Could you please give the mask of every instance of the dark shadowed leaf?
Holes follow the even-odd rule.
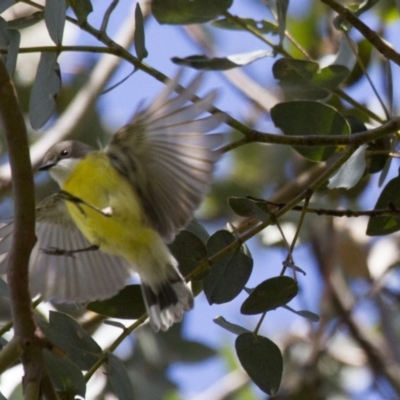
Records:
[[[213,0],[193,0],[189,1],[185,0],[153,0],[151,4],[153,15],[160,24],[185,24],[204,23],[216,18],[224,13],[232,4],[233,0],[221,0],[217,1]]]
[[[237,355],[242,366],[256,385],[263,391],[268,394],[273,396],[277,394],[281,382],[283,367],[283,361],[281,353],[278,347],[270,340],[261,336],[256,336],[252,333],[243,333],[237,337],[235,344]]]
[[[298,135],[302,136],[321,135],[341,135],[350,133],[350,128],[348,123],[345,118],[332,107],[318,102],[310,101],[291,101],[278,104],[271,109],[271,117],[275,125],[281,129],[287,135]],[[335,146],[316,146],[312,147],[298,146],[293,146],[298,152],[311,161],[317,162],[327,160],[335,151]]]
[[[272,55],[272,52],[264,50],[258,50],[252,52],[232,55],[222,58],[210,58],[204,55],[195,55],[184,58],[173,57],[171,60],[178,65],[182,65],[191,67],[200,70],[226,70],[234,68],[241,66],[247,65],[261,58],[264,58]]]
[[[79,23],[81,24],[86,21],[88,16],[93,10],[93,8],[90,0],[68,0],[68,2],[76,15]]]
[[[252,199],[244,198],[232,197],[228,199],[228,201],[230,206],[235,213],[240,216],[245,217],[254,218],[264,222],[270,218],[270,214],[268,210],[268,206],[265,202],[261,202],[266,206],[263,208],[258,207],[258,202]]]
[[[41,324],[41,327],[47,339],[66,353],[69,359],[76,365],[83,370],[88,370],[97,360],[102,353],[102,349],[100,347],[86,331],[71,317],[65,314],[53,311],[50,311],[49,325]]]
[[[204,226],[199,223],[197,219],[193,219],[185,229],[186,230],[191,232],[195,234],[202,242],[206,243],[208,239],[210,236],[206,229],[205,230]]]
[[[106,361],[107,373],[108,377],[116,395],[119,400],[132,400],[135,398],[131,382],[128,375],[127,371],[124,365],[119,358],[112,354],[108,352]]]
[[[184,276],[188,275],[191,272],[198,266],[200,262],[207,259],[207,250],[205,244],[193,233],[187,230],[182,230],[176,237],[173,243],[169,246],[174,256],[177,260],[179,264],[179,269]],[[204,275],[196,277],[196,279],[203,279]]]
[[[142,13],[139,2],[138,4],[137,2],[135,10],[135,28],[134,39],[135,49],[137,56],[140,61],[147,57],[148,53],[145,45],[145,41],[144,22]]]
[[[141,291],[140,285],[129,285],[124,288],[115,296],[109,299],[89,303],[86,308],[90,310],[109,317],[124,319],[136,319],[142,316],[146,311]]]
[[[85,396],[86,388],[86,383],[80,369],[72,362],[68,359],[58,357],[45,349],[43,354],[48,373],[56,391],[65,393],[70,396],[66,398],[75,398],[76,395],[83,397]]]
[[[60,71],[59,65],[57,62],[58,55],[53,52],[42,52],[38,68],[36,78],[31,92],[29,106],[29,116],[31,125],[33,129],[40,129],[50,118],[55,108],[55,99],[59,92],[61,86]]]
[[[256,21],[256,20],[250,18],[246,18],[236,17],[238,19],[244,24],[255,29],[264,34],[270,33],[277,34],[278,32],[278,26],[273,22],[265,20]],[[236,30],[244,30],[244,28],[233,20],[225,18],[222,18],[211,22],[212,26],[223,29]]]
[[[298,283],[293,279],[286,276],[278,276],[265,280],[254,289],[249,296],[243,303],[240,310],[242,314],[249,315],[258,314],[275,309],[290,302],[298,293]]]
[[[385,217],[370,217],[367,228],[366,235],[373,236],[386,235],[400,230],[400,218],[390,216]],[[398,176],[387,183],[387,184],[383,189],[381,194],[379,197],[374,209],[386,209],[391,206],[393,206],[399,209],[400,207],[400,176]]]
[[[44,17],[47,29],[49,33],[50,37],[56,45],[60,45],[62,42],[64,28],[66,16],[66,0],[46,0],[45,6]]]
[[[9,288],[7,283],[1,278],[0,279],[0,295],[6,298],[10,297],[9,296]]]
[[[252,272],[253,262],[252,258],[244,253],[242,249],[237,249],[228,253],[213,264],[208,275],[204,280],[203,286],[207,299],[210,304],[220,304],[231,301],[241,292],[248,280]],[[233,242],[235,238],[231,233],[225,230],[221,230],[212,235],[207,243],[207,248],[209,255],[215,254]]]

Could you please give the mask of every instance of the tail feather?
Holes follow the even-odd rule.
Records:
[[[171,277],[161,282],[157,286],[151,285],[142,281],[142,291],[145,303],[150,319],[150,323],[155,332],[161,330],[166,331],[173,323],[181,321],[183,317],[184,312],[193,308],[193,297],[192,293],[178,272],[175,273],[171,279]]]

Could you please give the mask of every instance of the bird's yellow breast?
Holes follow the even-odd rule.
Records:
[[[122,256],[129,260],[135,260],[135,250],[142,246],[148,246],[157,234],[148,225],[138,196],[134,189],[129,183],[111,164],[105,153],[97,151],[89,154],[77,164],[70,177],[66,180],[62,189],[72,195],[82,200],[85,203],[78,203],[67,200],[67,207],[75,223],[88,240],[99,247],[104,251]]]

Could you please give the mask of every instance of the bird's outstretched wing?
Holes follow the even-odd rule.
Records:
[[[55,298],[59,301],[83,302],[108,298],[114,295],[125,286],[127,280],[132,273],[128,264],[121,258],[101,252],[84,237],[71,218],[61,196],[54,194],[41,202],[36,209],[37,216],[36,227],[37,242],[31,254],[30,265],[31,290],[33,295],[40,293],[45,300]],[[4,254],[10,249],[13,227],[12,222],[0,228],[0,254]],[[0,267],[0,273],[5,273],[7,257],[3,257]]]
[[[105,150],[115,168],[129,180],[141,197],[144,209],[151,225],[167,242],[172,241],[178,231],[186,226],[192,218],[210,184],[215,162],[219,159],[220,153],[214,150],[222,144],[223,138],[222,134],[206,134],[225,121],[226,117],[221,113],[211,115],[200,118],[202,114],[210,110],[215,98],[215,91],[194,103],[186,104],[193,98],[201,80],[199,75],[190,85],[177,96],[173,96],[179,77],[172,81],[154,102],[145,110],[140,112],[133,118],[132,122],[115,133],[109,145]]]

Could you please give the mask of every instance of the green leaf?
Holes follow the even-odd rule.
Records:
[[[318,63],[310,61],[282,58],[275,62],[273,66],[273,74],[275,79],[279,80],[279,84],[282,88],[286,95],[294,99],[307,100],[319,100],[327,98],[330,94],[330,91],[336,88],[348,77],[350,73],[349,69],[342,65],[331,65],[324,68],[320,69]]]
[[[7,23],[4,19],[0,17],[0,49],[7,50],[7,55],[2,55],[8,72],[12,76],[15,70],[19,51],[20,41],[20,31],[11,28],[9,23]]]
[[[43,11],[39,11],[30,15],[14,19],[7,22],[9,28],[14,29],[18,29],[18,30],[30,27],[39,22],[43,20],[44,16],[44,12]]]
[[[253,266],[253,262],[252,258],[245,254],[241,248],[230,252],[215,262],[211,267],[210,272],[204,280],[203,286],[207,299],[210,304],[220,304],[228,302],[235,298],[241,292],[248,280],[251,274]],[[210,255],[214,254],[232,243],[236,239],[231,233],[225,230],[220,230],[211,236],[207,244],[207,250]]]
[[[200,70],[227,70],[241,66],[247,65],[261,58],[263,58],[274,55],[271,51],[262,50],[258,50],[250,52],[239,54],[232,55],[222,58],[210,58],[204,55],[195,55],[184,58],[173,57],[171,61],[178,65],[182,65],[194,68]]]
[[[354,186],[359,182],[363,175],[366,167],[366,162],[365,153],[367,146],[363,145],[357,149],[349,159],[345,162],[333,176],[329,178],[329,182],[327,186],[330,189],[340,188],[344,188],[348,189]]]
[[[44,13],[44,17],[47,29],[49,33],[50,37],[56,45],[61,45],[63,36],[65,22],[66,16],[66,0],[46,0]]]
[[[102,350],[98,344],[93,339],[74,319],[67,315],[59,312],[51,311],[48,325],[41,324],[41,327],[47,339],[62,350],[66,352],[70,360],[80,368],[83,370],[88,370],[97,361],[99,356],[102,354]]]
[[[72,362],[68,359],[64,358],[60,358],[54,355],[46,349],[44,349],[43,354],[48,373],[56,391],[65,393],[69,395],[67,398],[73,398],[76,396],[84,397],[86,390],[86,383],[80,369]]]
[[[146,311],[141,291],[140,285],[129,285],[124,288],[115,296],[109,299],[91,302],[87,305],[87,309],[112,318],[129,319],[137,319],[143,315]]]
[[[207,259],[207,250],[205,244],[193,233],[187,230],[182,230],[176,237],[173,243],[169,245],[169,247],[174,256],[177,260],[179,265],[179,269],[184,276],[188,275],[191,272],[199,265],[199,263]],[[204,278],[204,275],[196,277],[196,280],[200,280]]]
[[[216,18],[224,13],[232,4],[233,0],[221,0],[217,1],[213,0],[193,0],[189,1],[185,0],[153,0],[151,4],[153,15],[160,24],[185,24],[204,23]]]
[[[341,135],[350,133],[350,128],[348,123],[345,118],[332,107],[318,102],[308,101],[291,101],[278,104],[271,109],[271,117],[275,125],[281,129],[287,135],[292,135],[309,136],[312,141],[312,135]],[[335,151],[335,146],[317,146],[311,147],[293,146],[298,152],[311,161],[317,162],[327,160]]]
[[[90,0],[68,0],[69,5],[70,5],[74,12],[77,18],[79,23],[81,24],[87,21],[87,18],[89,14],[93,11],[93,8]]]
[[[186,230],[191,232],[195,234],[202,242],[206,243],[210,236],[209,234],[202,224],[201,224],[197,221],[199,220],[193,219],[185,229]]]
[[[265,280],[254,289],[249,296],[243,303],[240,310],[242,314],[249,315],[253,315],[263,313],[277,308],[290,302],[298,293],[298,283],[293,279],[286,276],[278,276]]]
[[[114,355],[110,353],[107,353],[107,359],[106,364],[108,377],[116,395],[119,400],[132,400],[135,398],[131,382],[128,374],[126,369],[124,365],[119,358]]]
[[[388,216],[384,217],[370,217],[367,228],[366,234],[370,236],[374,236],[387,235],[394,232],[400,230],[400,218]],[[387,183],[378,199],[374,209],[386,209],[391,206],[398,208],[400,208],[400,175]]]
[[[148,52],[145,46],[145,41],[144,22],[142,13],[139,2],[138,4],[137,2],[135,10],[135,25],[134,40],[135,50],[139,61],[141,61],[148,56]]]
[[[29,108],[29,116],[31,125],[33,129],[40,129],[50,118],[55,108],[55,100],[61,87],[60,69],[57,60],[58,55],[54,52],[43,52],[40,59],[37,72],[36,78],[34,82],[30,97]]]
[[[268,211],[268,209],[264,209],[260,208],[257,204],[258,202],[252,199],[233,197],[228,198],[228,202],[233,211],[238,215],[244,217],[254,218],[259,220],[263,222],[267,221],[271,215]],[[264,204],[266,202],[260,202]]]
[[[236,18],[246,25],[255,29],[261,33],[266,34],[270,33],[274,34],[278,34],[278,27],[275,23],[265,20],[256,21],[256,20],[249,18],[242,18],[236,16]],[[231,19],[222,18],[215,21],[212,21],[211,24],[214,27],[222,29],[235,30],[246,30],[243,27]]]
[[[0,279],[0,295],[6,298],[9,298],[9,288],[7,283],[1,278]]]
[[[252,333],[243,333],[237,337],[235,344],[237,355],[242,366],[253,381],[263,392],[273,396],[277,394],[281,382],[283,367],[283,361],[281,353],[278,347],[270,340],[264,337],[258,335],[256,336]]]

